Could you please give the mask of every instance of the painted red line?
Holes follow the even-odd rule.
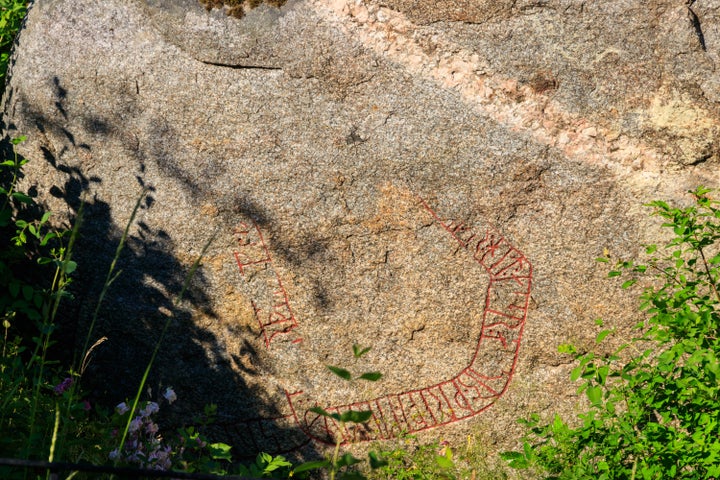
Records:
[[[411,390],[402,393],[384,395],[368,402],[360,402],[326,408],[328,412],[343,412],[349,410],[372,410],[372,425],[365,426],[370,430],[342,429],[333,419],[319,416],[307,410],[300,419],[293,398],[301,393],[286,394],[295,422],[310,439],[331,444],[338,436],[343,443],[358,440],[385,439],[393,438],[399,431],[414,433],[468,418],[488,409],[507,388],[517,365],[517,356],[527,315],[532,278],[532,266],[524,255],[507,242],[504,237],[490,228],[481,235],[462,222],[441,219],[425,200],[418,197],[419,203],[432,217],[490,276],[484,307],[483,324],[488,318],[488,313],[506,319],[483,325],[475,355],[470,364],[454,377],[424,388]],[[267,346],[274,336],[291,331],[298,323],[292,311],[288,294],[279,275],[273,268],[278,287],[272,294],[282,299],[268,316],[269,324],[262,326]],[[472,368],[483,346],[483,355],[494,345],[489,339],[498,340],[507,351],[500,351],[509,361],[509,354],[513,353],[511,366],[506,364],[497,376],[483,375]],[[509,295],[509,304],[503,305],[500,312],[490,306],[494,287],[501,298]],[[272,258],[260,230],[254,225],[265,257],[264,261],[272,266]],[[501,280],[515,282],[522,290],[509,292],[507,284],[494,284]],[[268,339],[266,329],[274,329],[284,324],[290,324],[285,329],[276,331]],[[493,328],[515,332],[516,338],[509,338]],[[243,269],[238,252],[236,258],[243,274]],[[303,340],[299,337],[291,342],[298,343]],[[261,311],[253,304],[257,314]],[[518,306],[513,301],[523,302]]]

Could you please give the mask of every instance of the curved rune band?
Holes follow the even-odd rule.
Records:
[[[417,204],[456,242],[488,273],[489,279],[484,305],[481,335],[470,363],[453,377],[431,385],[399,393],[387,394],[371,400],[335,406],[320,405],[302,392],[285,392],[292,413],[276,419],[254,419],[246,423],[253,435],[269,435],[273,423],[298,428],[307,438],[296,447],[311,440],[332,444],[339,438],[343,444],[368,440],[392,439],[401,433],[414,433],[470,418],[490,407],[507,389],[515,369],[529,303],[532,279],[532,266],[525,256],[496,231],[488,229],[480,233],[461,222],[442,218],[420,197]],[[296,330],[300,325],[291,308],[289,295],[273,266],[270,251],[258,226],[254,224],[241,224],[236,231],[239,249],[234,254],[241,275],[247,282],[262,282],[254,285],[267,294],[252,300],[253,310],[267,348],[280,336],[291,335],[294,343],[302,341]],[[329,413],[341,413],[349,410],[372,411],[372,417],[364,424],[341,424],[331,418],[309,411],[314,406],[320,406]],[[292,450],[279,444],[278,450]]]

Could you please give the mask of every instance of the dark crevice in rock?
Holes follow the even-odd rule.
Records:
[[[688,164],[690,166],[697,166],[706,162],[713,157],[713,154],[708,154],[700,157],[694,161]]]
[[[214,62],[203,60],[197,60],[203,63],[209,65],[228,68],[235,69],[249,69],[272,70],[282,70],[282,67],[277,67],[257,65],[248,65],[230,64],[218,62]]]
[[[691,22],[695,32],[698,38],[699,43],[703,51],[707,51],[705,40],[701,25],[700,19],[691,7],[695,2],[695,0],[689,0],[687,5],[689,18]]]

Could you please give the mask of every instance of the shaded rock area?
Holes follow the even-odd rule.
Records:
[[[82,345],[112,256],[141,191],[147,190],[120,261],[123,272],[110,291],[92,339],[108,337],[95,351],[84,381],[96,397],[115,403],[131,395],[167,317],[173,318],[152,379],[153,386],[172,385],[178,393],[177,417],[189,418],[209,402],[218,403],[218,432],[246,451],[312,451],[340,436],[345,443],[396,438],[402,431],[460,442],[470,433],[480,437],[489,453],[514,446],[520,430],[515,421],[533,411],[573,413],[582,401],[568,378],[572,359],[556,352],[562,342],[592,349],[597,317],[626,334],[637,319],[635,292],[621,291],[594,259],[608,252],[614,258],[634,258],[659,231],[641,205],[655,198],[689,203],[686,191],[700,184],[718,186],[720,2],[551,1],[404,1],[291,0],[279,9],[262,4],[238,20],[189,0],[109,0],[105,2],[46,0],[33,6],[19,40],[4,105],[4,133],[30,137],[18,150],[29,159],[24,182],[67,223],[85,200],[84,234],[75,256],[79,264],[75,301],[66,305],[62,334]],[[331,410],[372,409],[375,415],[365,427],[344,429],[309,412],[314,405]],[[385,373],[380,382],[343,382],[324,366]],[[213,240],[181,308],[173,304],[195,259],[209,240]],[[373,347],[360,361],[352,358],[353,343]]]

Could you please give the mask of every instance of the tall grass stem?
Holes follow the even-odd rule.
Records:
[[[126,440],[130,425],[137,409],[140,397],[144,389],[151,369],[168,328],[172,320],[173,316],[171,312],[167,317],[162,330],[149,361],[143,374],[130,410],[130,414],[124,428],[117,451],[122,452],[125,441]],[[203,247],[200,254],[191,267],[186,277],[180,292],[174,302],[176,306],[180,305],[183,297],[196,273],[207,250],[210,246],[215,237],[214,233]],[[115,462],[115,465],[120,460],[120,455]]]

